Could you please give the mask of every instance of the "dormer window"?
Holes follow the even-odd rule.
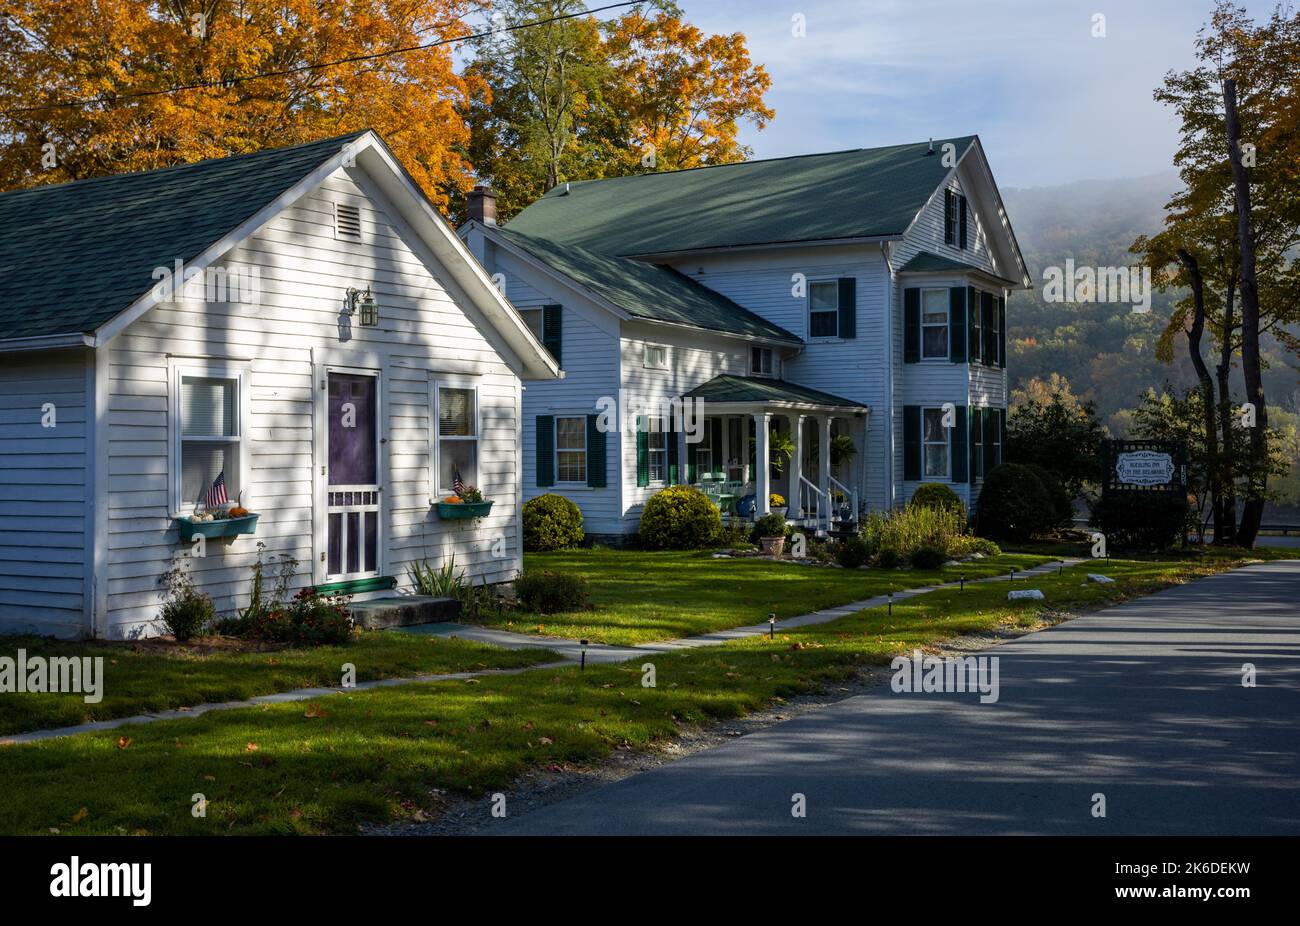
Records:
[[[750,374],[760,376],[775,376],[773,353],[772,348],[756,347],[751,347],[751,355]]]

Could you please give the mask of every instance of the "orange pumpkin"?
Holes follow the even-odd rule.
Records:
[[[462,504],[462,499],[455,495],[451,495],[444,499],[444,503],[453,504]]]
[[[229,516],[232,518],[241,518],[247,516],[250,512],[245,508],[239,505],[236,505],[229,509]]]

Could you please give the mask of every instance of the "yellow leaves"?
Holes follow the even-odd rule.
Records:
[[[124,750],[128,748],[133,741],[130,737],[120,736],[116,743],[116,748],[119,750]]]

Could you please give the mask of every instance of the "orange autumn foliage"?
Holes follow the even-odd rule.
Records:
[[[469,189],[473,177],[462,153],[469,134],[457,108],[478,88],[474,78],[456,74],[450,45],[347,64],[283,74],[301,66],[378,53],[467,34],[465,15],[484,6],[484,0],[95,0],[8,0],[0,25],[0,190],[153,168],[298,143],[367,128],[378,130],[426,193],[441,207],[451,191]],[[109,102],[53,108],[46,103],[104,97]],[[205,84],[197,89],[128,98],[174,86]],[[281,73],[240,83],[237,77],[270,72]]]

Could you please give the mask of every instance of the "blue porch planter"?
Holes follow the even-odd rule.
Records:
[[[202,536],[211,539],[236,536],[246,534],[254,534],[259,514],[254,513],[241,517],[210,521],[195,521],[187,517],[175,518],[181,542],[189,542],[196,536]]]
[[[440,518],[451,520],[480,518],[489,514],[494,503],[493,499],[484,502],[470,503],[457,503],[437,502],[436,507]]]

